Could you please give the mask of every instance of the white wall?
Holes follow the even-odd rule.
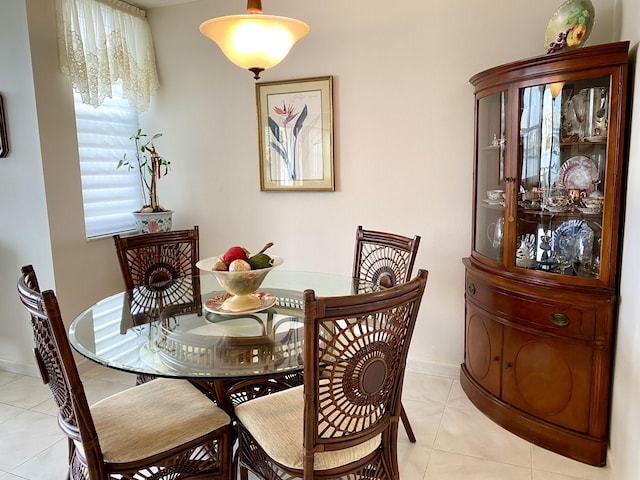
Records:
[[[640,443],[640,412],[638,407],[640,401],[640,297],[637,292],[640,281],[640,253],[638,241],[640,237],[640,156],[640,125],[637,120],[640,101],[640,80],[637,69],[637,52],[640,39],[640,7],[636,0],[622,0],[618,6],[617,17],[621,18],[621,38],[631,40],[633,61],[630,70],[632,82],[631,108],[635,113],[635,119],[630,126],[631,138],[629,152],[629,167],[627,179],[626,220],[624,235],[620,304],[613,382],[609,461],[615,475],[612,480],[632,480],[638,478],[640,470],[640,459],[637,448]]]
[[[64,318],[69,322],[86,307],[104,296],[122,289],[123,285],[111,238],[89,241],[85,238],[72,92],[67,78],[60,73],[57,64],[57,45],[53,1],[31,0],[0,0],[0,92],[4,96],[10,148],[9,158],[0,159],[0,287],[0,326],[3,332],[0,336],[0,368],[37,375],[32,353],[32,336],[26,313],[18,301],[16,287],[20,266],[33,264],[43,289],[56,288]]]
[[[533,9],[530,3],[505,0],[483,3],[481,15],[488,20],[478,21],[479,12],[468,1],[430,2],[419,0],[400,0],[396,2],[325,0],[318,2],[271,0],[263,5],[265,13],[290,16],[309,22],[312,32],[298,43],[282,64],[262,74],[262,82],[329,75],[334,75],[336,193],[259,192],[256,102],[252,75],[228,62],[215,44],[198,32],[198,25],[207,18],[239,12],[237,3],[202,0],[182,5],[153,9],[149,13],[162,85],[147,121],[151,131],[163,131],[163,154],[172,161],[173,171],[161,187],[162,203],[175,210],[181,224],[199,223],[203,231],[202,254],[210,257],[236,242],[253,249],[271,240],[277,245],[270,250],[285,257],[286,268],[350,274],[356,225],[423,237],[416,267],[430,269],[429,283],[408,361],[411,369],[455,374],[463,357],[464,273],[461,258],[470,253],[471,198],[473,163],[473,90],[467,79],[479,71],[506,62],[542,54],[546,24],[557,7],[557,0],[538,1]],[[598,22],[591,43],[611,41],[613,10],[608,1],[597,2]],[[181,185],[194,187],[186,195]]]
[[[254,82],[250,74],[230,64],[197,27],[204,19],[240,11],[245,6],[231,1],[202,0],[191,3],[152,10],[149,15],[155,40],[161,86],[146,120],[149,132],[162,131],[162,153],[172,161],[173,171],[160,185],[161,202],[175,210],[176,228],[201,225],[201,256],[210,256],[237,242],[253,249],[274,240],[273,252],[286,257],[286,268],[350,274],[356,225],[423,236],[417,267],[428,268],[431,273],[409,360],[412,369],[456,374],[463,352],[463,270],[460,258],[469,254],[473,152],[473,93],[467,79],[477,72],[499,64],[544,53],[543,40],[546,23],[559,4],[559,0],[497,0],[480,4],[461,0],[447,2],[335,0],[312,2],[270,0],[264,4],[265,13],[293,16],[307,21],[312,29],[282,64],[263,74],[264,81],[334,75],[336,193],[260,193],[259,184]],[[67,323],[88,304],[123,287],[110,238],[85,241],[80,206],[80,186],[70,90],[66,80],[57,69],[53,1],[36,0],[0,0],[0,91],[5,97],[12,151],[8,159],[0,159],[0,265],[0,328],[0,367],[21,371],[32,367],[30,331],[14,291],[20,265],[35,264],[44,288],[56,288]],[[638,147],[632,140],[623,268],[620,326],[614,385],[610,460],[616,473],[612,480],[633,480],[640,470],[635,449],[639,442],[633,407],[640,403],[636,317],[640,304],[636,291],[638,254],[634,242],[638,232]],[[598,17],[589,45],[627,38],[639,42],[637,0],[618,0],[616,15],[611,0],[593,0]]]
[[[27,0],[27,7],[39,130],[39,134],[46,185],[47,206],[49,211],[50,231],[56,287],[63,315],[69,323],[81,310],[104,296],[122,289],[123,285],[111,237],[89,241],[85,238],[80,175],[72,91],[67,77],[59,71],[55,19],[53,1]]]
[[[0,368],[23,372],[32,371],[32,349],[27,347],[32,343],[31,329],[25,320],[25,311],[17,299],[16,286],[20,267],[28,263],[36,265],[43,284],[53,288],[53,268],[47,216],[47,207],[44,189],[44,179],[40,148],[30,50],[24,1],[0,0],[0,94],[4,97],[5,117],[8,125],[9,155],[5,158],[0,158],[0,273],[0,323],[2,330],[0,345]]]

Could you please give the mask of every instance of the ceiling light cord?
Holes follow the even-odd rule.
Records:
[[[247,0],[247,13],[250,14],[262,14],[262,9],[261,0]]]

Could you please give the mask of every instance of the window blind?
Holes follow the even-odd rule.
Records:
[[[74,93],[76,118],[86,234],[88,238],[114,234],[135,229],[135,222],[130,212],[138,210],[143,203],[142,191],[138,171],[128,171],[125,167],[116,169],[118,162],[126,152],[128,158],[135,158],[135,144],[129,138],[138,131],[138,116],[126,99],[122,98],[122,85],[113,85],[113,98],[107,98],[99,108],[83,104],[79,94]]]

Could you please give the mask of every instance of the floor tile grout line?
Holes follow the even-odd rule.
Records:
[[[26,408],[6,403],[0,401],[0,405],[7,406],[16,409],[22,410],[21,412],[17,413],[14,415],[8,417],[0,422],[0,426],[1,425],[27,412],[31,411],[32,410]],[[38,413],[42,413],[40,412],[35,412]]]
[[[429,472],[429,468],[433,457],[433,453],[436,449],[435,450],[435,445],[439,434],[447,407],[452,394],[453,388],[453,379],[451,379],[449,386],[449,390],[440,415],[440,419],[436,430],[436,434],[434,435],[432,443],[430,447],[430,452],[424,472],[422,479],[426,479]]]
[[[533,476],[533,469],[526,466],[521,465],[484,457],[470,454],[441,449],[442,448],[433,448],[432,451],[440,452],[448,454],[456,455],[476,460],[479,460],[489,462],[496,464],[512,467],[524,469],[530,472],[531,476]],[[559,475],[564,475],[558,472],[545,472],[548,473],[553,473]],[[574,479],[577,480],[584,480],[579,478]]]
[[[529,463],[530,471],[529,475],[531,476],[531,480],[534,480],[533,469],[533,445],[529,445]]]
[[[533,461],[533,446],[531,443],[529,446],[529,454],[530,470],[530,474],[531,480],[534,480]]]
[[[519,464],[506,461],[492,459],[480,456],[473,455],[452,451],[435,448],[435,444],[439,434],[443,419],[447,409],[450,409],[460,411],[465,411],[470,410],[463,406],[449,405],[449,398],[448,398],[437,430],[432,451],[438,451],[455,454],[477,459],[484,460],[505,465],[528,469],[533,478],[533,444],[523,439],[525,441],[530,444],[528,446],[529,452],[528,467]],[[503,430],[508,431],[502,427],[499,427]],[[480,411],[474,407],[476,411]],[[557,473],[556,471],[551,473]],[[517,436],[515,434],[511,434]],[[431,458],[429,460],[430,463]]]
[[[458,410],[464,410],[472,408],[477,411],[476,406],[454,405],[455,400],[459,400],[458,396],[453,398],[456,379],[449,377],[448,388],[444,403],[440,401],[434,402],[442,407],[436,429],[436,433],[429,445],[422,443],[430,453],[422,474],[422,480],[428,478],[430,468],[433,468],[433,452],[440,452],[459,455],[503,465],[507,465],[526,469],[528,467],[507,462],[501,459],[493,459],[446,450],[439,448],[435,448],[436,442],[442,431],[444,419],[447,409]],[[557,471],[557,469],[543,468],[534,469],[534,444],[529,443],[529,464],[530,480],[535,479],[536,472],[556,474],[575,480],[586,480],[592,478],[592,475],[582,476],[574,476],[564,471]],[[4,402],[0,402],[0,406],[5,405],[9,407],[19,409],[17,416],[30,412],[55,417],[55,415],[44,411],[34,410],[39,407],[45,406],[48,401],[44,401],[32,407],[17,406]],[[98,371],[97,376],[89,375],[82,375],[83,378],[91,378],[98,381],[128,388],[134,386],[124,383],[119,379],[109,379],[101,378]],[[12,472],[20,466],[16,466],[12,471],[0,470],[0,480],[4,480],[4,476],[29,480],[37,480],[37,478],[25,477]],[[66,437],[62,436],[59,440],[44,448],[21,464],[27,463],[37,457],[60,441],[64,441]],[[435,403],[427,398],[429,389],[425,389],[426,395],[421,395],[419,399],[410,400],[417,403]],[[0,389],[5,386],[30,375],[16,374],[7,384],[0,385]],[[441,384],[441,393],[437,395],[440,399],[444,397],[445,384]],[[1,424],[16,417],[12,416],[0,422]],[[434,377],[425,373],[424,377]]]
[[[47,450],[53,447],[58,443],[67,439],[60,430],[61,438],[55,441],[50,445],[43,448],[38,452],[34,455],[28,458],[24,461],[17,465],[8,472],[7,473],[16,477],[21,478],[26,478],[13,472],[18,469],[22,466],[30,462],[36,458],[41,455]],[[25,480],[29,480],[27,477]]]

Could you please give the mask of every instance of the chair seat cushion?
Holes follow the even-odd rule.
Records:
[[[230,423],[230,417],[201,392],[186,380],[168,379],[157,379],[126,390],[102,400],[91,406],[91,412],[105,461],[111,463],[125,463],[158,454],[207,434]]]
[[[303,386],[299,386],[268,395],[238,405],[235,409],[237,418],[267,454],[275,461],[289,468],[298,469],[303,469],[303,431],[304,413]],[[315,453],[314,470],[325,470],[348,464],[364,457],[375,450],[381,444],[381,434],[372,439],[356,446],[340,450]]]

